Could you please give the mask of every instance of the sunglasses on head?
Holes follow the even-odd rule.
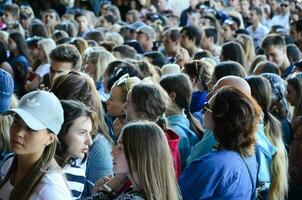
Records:
[[[202,112],[201,110],[202,114],[204,114],[208,112],[212,113],[213,112],[210,108],[210,106],[208,102],[207,102],[203,105]]]

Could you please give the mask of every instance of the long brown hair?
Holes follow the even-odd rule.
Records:
[[[170,102],[170,99],[168,95],[165,90],[162,89],[159,85],[153,84],[147,84],[141,83],[133,86],[128,95],[130,95],[132,103],[134,104],[135,111],[138,115],[140,119],[151,120],[149,121],[157,122],[158,125],[164,130],[166,130],[167,126],[167,124],[166,120],[163,115],[166,111]]]
[[[40,182],[40,181],[47,172],[52,171],[56,171],[60,169],[57,163],[55,162],[54,157],[57,144],[57,137],[54,142],[45,147],[44,151],[42,155],[39,159],[33,166],[29,173],[24,176],[15,186],[10,195],[10,200],[27,200],[33,192],[36,187]],[[15,155],[11,166],[8,172],[3,180],[1,180],[0,184],[0,188],[4,186],[4,185],[16,171],[17,169],[18,163],[17,159],[18,155]],[[55,134],[53,133],[48,133],[51,134]]]
[[[70,100],[61,100],[61,104],[64,111],[64,121],[62,125],[61,129],[58,135],[59,143],[56,149],[56,153],[55,156],[56,160],[60,166],[60,167],[64,168],[67,164],[71,164],[76,158],[72,158],[67,152],[68,147],[66,143],[63,138],[65,137],[68,132],[68,131],[73,124],[76,119],[82,116],[88,117],[91,121],[93,126],[93,130],[96,130],[98,125],[97,122],[97,118],[96,113],[91,110],[83,103],[78,101]],[[82,164],[86,159],[86,154],[85,157],[82,161]]]
[[[104,117],[104,110],[96,88],[93,79],[88,75],[84,73],[71,71],[67,74],[60,76],[56,78],[52,87],[51,90],[60,100],[77,100],[82,102],[91,109],[97,113],[99,128],[98,130],[113,144],[113,140],[109,135],[109,130]],[[92,134],[92,138],[96,136],[97,132]]]
[[[246,157],[250,156],[254,154],[254,145],[256,142],[256,134],[257,126],[259,122],[261,113],[261,108],[254,99],[250,96],[248,96],[237,89],[230,87],[220,89],[214,97],[212,108],[212,118],[214,123],[213,131],[214,135],[218,142],[217,148],[221,149],[232,150],[238,152],[241,156]]]
[[[165,134],[159,126],[153,122],[143,121],[138,121],[127,125],[122,129],[121,140],[123,144],[125,154],[129,168],[130,173],[133,178],[136,174],[139,182],[135,184],[139,186],[146,199],[167,200],[175,200],[180,199],[180,193],[176,182],[176,178],[173,166],[172,158],[170,152],[168,143]]]

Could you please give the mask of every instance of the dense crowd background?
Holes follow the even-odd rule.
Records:
[[[18,200],[23,199],[149,199],[164,200],[187,199],[267,199],[271,200],[292,199],[302,199],[302,2],[282,0],[154,0],[79,0],[19,1],[1,0],[0,5],[0,127],[0,199]]]

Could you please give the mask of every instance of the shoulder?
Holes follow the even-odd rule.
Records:
[[[34,193],[32,194],[30,199],[41,199],[45,200],[56,199],[68,200],[71,199],[71,195],[66,183],[66,182],[63,176],[60,172],[48,172],[50,173],[46,173],[39,184],[36,188]]]
[[[0,161],[0,179],[2,179],[7,173],[11,166],[14,156],[14,154],[8,154],[2,161],[1,163]]]
[[[146,200],[142,194],[136,191],[127,191],[129,192],[125,192],[120,195],[115,199],[117,200]]]

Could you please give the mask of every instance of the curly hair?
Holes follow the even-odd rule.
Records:
[[[241,156],[246,157],[253,155],[254,151],[254,145],[256,142],[256,135],[257,125],[259,122],[261,114],[261,109],[254,98],[243,93],[237,89],[230,87],[222,88],[214,97],[212,108],[212,119],[214,123],[213,132],[218,143],[218,149],[223,149],[237,151]]]

